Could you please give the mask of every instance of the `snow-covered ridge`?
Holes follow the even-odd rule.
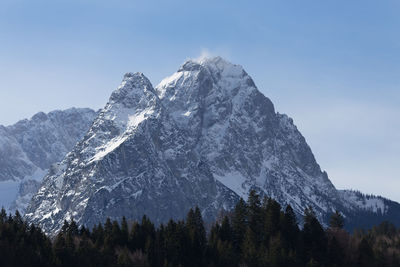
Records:
[[[389,207],[385,202],[385,198],[379,196],[369,195],[362,194],[361,192],[350,190],[340,190],[341,194],[345,201],[349,203],[353,206],[357,207],[360,209],[372,211],[372,212],[377,213],[384,214],[388,212]]]
[[[0,205],[13,210],[18,209],[23,213],[32,196],[35,192],[40,182],[51,165],[61,160],[72,148],[88,129],[96,115],[94,111],[90,109],[82,109],[72,108],[63,111],[59,110],[53,111],[47,114],[40,112],[36,114],[30,119],[25,119],[6,127],[0,125]]]
[[[88,163],[100,160],[105,156],[113,151],[126,141],[132,133],[136,131],[139,125],[149,117],[157,116],[156,111],[160,107],[158,98],[149,80],[141,73],[126,73],[121,84],[112,94],[109,101],[105,107],[100,113],[98,117],[94,122],[93,127],[88,133],[85,139],[85,153],[92,156],[88,159]]]

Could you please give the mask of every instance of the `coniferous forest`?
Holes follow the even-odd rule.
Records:
[[[7,215],[4,209],[0,212],[0,266],[7,266],[147,266],[328,266],[400,266],[400,230],[395,228],[391,223],[385,222],[367,231],[356,231],[351,234],[343,229],[345,222],[339,211],[332,215],[328,229],[322,226],[311,209],[305,211],[303,227],[299,228],[294,212],[290,206],[283,208],[274,199],[261,199],[255,191],[251,191],[247,202],[240,200],[234,210],[209,227],[205,226],[199,209],[190,210],[184,222],[171,220],[166,224],[156,227],[145,215],[140,222],[129,222],[124,218],[119,222],[107,219],[105,223],[97,225],[91,229],[80,227],[73,221],[65,222],[60,232],[53,239],[47,236],[36,226],[26,224],[18,212],[13,216]]]

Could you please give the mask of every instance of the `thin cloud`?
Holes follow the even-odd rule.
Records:
[[[201,52],[200,56],[197,57],[193,59],[194,61],[199,62],[200,62],[207,58],[213,57],[216,55],[212,53],[207,49],[202,49]]]

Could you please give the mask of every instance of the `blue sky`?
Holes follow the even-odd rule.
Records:
[[[105,104],[112,90],[117,87],[124,73],[130,71],[142,71],[155,85],[164,77],[172,73],[188,58],[194,58],[204,53],[222,56],[235,63],[241,64],[254,79],[259,89],[274,102],[277,110],[292,117],[315,153],[317,160],[338,188],[355,188],[367,193],[379,194],[400,201],[400,134],[400,4],[398,0],[328,1],[174,1],[52,1],[0,0],[0,124],[10,124],[41,111],[68,108],[73,106],[99,108]]]

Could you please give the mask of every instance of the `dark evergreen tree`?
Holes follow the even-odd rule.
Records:
[[[111,219],[109,218],[107,218],[105,223],[104,225],[104,229],[105,237],[109,237],[112,233],[112,228],[113,228]]]
[[[314,212],[311,208],[306,208],[304,217],[303,238],[303,243],[305,248],[307,252],[306,258],[308,263],[311,260],[315,263],[322,265],[325,265],[327,258],[326,251],[327,253],[327,241],[326,237],[325,232],[321,225],[317,219]]]
[[[112,226],[111,242],[113,246],[122,246],[122,239],[123,239],[121,230],[118,222],[117,221],[113,221]]]
[[[232,220],[232,230],[233,238],[232,236],[233,246],[236,253],[240,253],[240,252],[246,231],[248,223],[247,214],[247,206],[245,202],[241,197],[239,201],[236,205],[233,213]]]
[[[335,213],[332,214],[330,218],[329,225],[330,228],[335,228],[342,229],[344,226],[344,219],[342,215],[339,211],[336,210]]]
[[[357,252],[357,266],[361,267],[371,267],[375,266],[374,261],[374,253],[369,243],[366,238],[362,238],[361,242],[359,244]]]
[[[266,265],[274,267],[285,266],[293,266],[294,264],[294,259],[290,258],[286,251],[280,234],[277,234],[270,238],[269,249],[267,255],[267,260],[264,265]]]
[[[270,239],[277,235],[280,229],[281,223],[280,225],[281,217],[281,208],[280,204],[276,201],[270,198],[263,202],[267,202],[263,204],[266,206],[265,207],[264,210],[265,214],[264,233],[264,242],[267,247],[268,247]]]
[[[255,190],[251,190],[249,194],[248,203],[248,225],[249,229],[254,233],[250,234],[254,237],[255,246],[259,246],[260,245],[263,238],[263,237],[262,233],[264,232],[263,225],[264,220],[261,205],[260,197]]]
[[[64,223],[61,229],[61,233],[67,234],[69,227],[69,222],[66,220],[64,220]]]
[[[141,231],[140,237],[141,241],[140,247],[142,250],[147,256],[147,260],[150,265],[153,265],[154,258],[155,252],[155,227],[154,225],[147,216],[143,216],[140,229]]]
[[[299,229],[296,216],[291,206],[289,205],[288,205],[285,210],[285,211],[282,217],[281,215],[281,220],[280,225],[283,242],[284,245],[287,250],[287,251],[294,250],[297,245],[298,245],[299,233]]]
[[[344,260],[345,256],[343,251],[336,239],[334,235],[329,241],[328,246],[328,261],[331,266],[340,267],[338,266],[343,266],[345,265],[345,261]]]
[[[104,243],[104,241],[105,235],[103,226],[100,224],[98,224],[98,225],[94,227],[92,232],[91,236],[96,248],[100,248],[103,247]]]
[[[220,231],[219,239],[221,239],[221,241],[226,241],[231,242],[232,240],[232,235],[233,233],[229,219],[227,216],[225,216],[221,224]]]
[[[69,224],[67,228],[67,232],[66,234],[71,236],[74,237],[79,235],[79,228],[75,221],[72,219]]]
[[[90,230],[83,225],[79,228],[79,236],[86,239],[89,238],[90,238]]]
[[[2,208],[0,212],[0,224],[5,222],[7,218],[7,214],[4,208]]]
[[[143,249],[143,247],[141,247],[144,242],[143,240],[142,242],[143,236],[142,238],[141,228],[138,222],[134,222],[129,236],[128,242],[128,246],[131,251],[133,251]]]
[[[203,266],[204,262],[203,263],[203,258],[205,253],[206,245],[206,234],[200,210],[197,206],[193,212],[192,208],[187,215],[186,224],[186,228],[189,241],[189,255],[191,259],[193,266]]]
[[[121,230],[120,234],[121,238],[120,243],[121,246],[127,246],[128,244],[129,233],[129,229],[127,221],[125,217],[123,217],[121,223]]]
[[[250,266],[261,266],[260,257],[263,256],[259,254],[260,250],[259,251],[260,246],[258,245],[256,233],[249,227],[248,227],[244,237],[244,240],[242,246],[242,251],[243,259],[246,264]]]
[[[164,244],[166,256],[166,261],[168,266],[178,266],[183,264],[184,249],[185,243],[182,242],[184,230],[174,220],[170,220],[167,225],[165,229],[165,233]]]

